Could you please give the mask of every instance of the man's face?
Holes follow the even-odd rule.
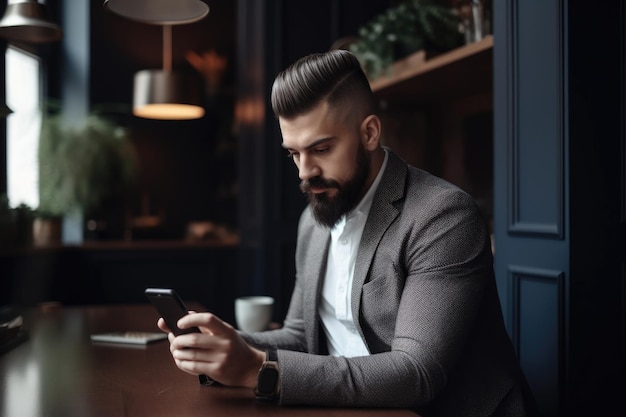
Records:
[[[352,120],[349,114],[349,109],[341,109],[333,110],[324,102],[308,113],[291,119],[279,119],[283,140],[283,147],[287,149],[299,170],[299,176],[302,180],[300,188],[307,196],[312,207],[315,218],[322,225],[330,227],[334,226],[342,216],[354,208],[363,196],[365,188],[370,182],[370,155],[361,143],[359,123]]]

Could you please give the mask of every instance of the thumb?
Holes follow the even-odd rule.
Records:
[[[205,312],[203,313],[197,313],[189,314],[180,319],[177,325],[181,328],[188,328],[194,326],[208,330],[212,335],[223,335],[228,334],[233,331],[233,327],[228,324],[212,313]]]
[[[208,316],[206,322],[203,326],[210,330],[214,335],[226,335],[232,333],[234,329],[232,326],[215,315],[208,312]]]

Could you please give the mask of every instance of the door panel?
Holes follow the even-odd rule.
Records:
[[[524,371],[542,412],[548,416],[557,416],[564,372],[562,360],[567,330],[564,318],[566,285],[569,274],[569,256],[566,200],[568,196],[566,162],[564,77],[563,64],[566,56],[562,36],[562,3],[557,0],[513,1],[494,2],[494,196],[495,269],[506,323]]]

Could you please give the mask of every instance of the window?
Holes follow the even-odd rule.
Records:
[[[6,103],[14,112],[7,117],[7,194],[12,208],[24,203],[32,208],[37,208],[39,204],[38,183],[38,146],[42,117],[42,110],[43,92],[42,83],[43,77],[41,60],[36,56],[11,45],[6,48]]]

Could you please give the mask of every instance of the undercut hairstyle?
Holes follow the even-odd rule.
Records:
[[[325,101],[332,106],[339,104],[362,108],[364,115],[374,114],[376,109],[374,97],[368,80],[356,56],[346,50],[333,50],[328,52],[311,54],[300,59],[278,74],[272,87],[271,98],[272,109],[275,116],[289,119],[306,113]]]

